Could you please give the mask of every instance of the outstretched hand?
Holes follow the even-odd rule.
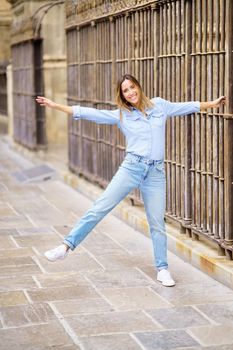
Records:
[[[217,99],[212,101],[213,105],[212,108],[218,108],[222,105],[225,105],[226,101],[226,96],[222,96],[218,98]]]
[[[51,100],[47,98],[41,96],[37,96],[36,101],[38,103],[42,106],[45,106],[53,108],[55,107],[55,102],[54,102]]]

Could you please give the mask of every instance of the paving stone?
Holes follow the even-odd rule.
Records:
[[[44,253],[45,250],[53,248],[58,245],[61,244],[61,240],[57,234],[55,232],[54,235],[36,236],[19,236],[14,238],[17,243],[20,247],[36,247],[37,250],[41,249]]]
[[[142,330],[145,331],[157,330],[158,326],[148,317],[141,311],[130,311],[126,312],[116,312],[96,314],[84,315],[76,315],[65,317],[71,327],[77,334],[79,337],[84,336],[91,335],[119,333],[119,332],[124,333],[134,332]],[[124,322],[121,321],[124,320]]]
[[[78,287],[65,287],[49,288],[45,288],[37,290],[32,291],[28,291],[28,293],[33,302],[55,301],[56,300],[66,300],[84,298],[98,298],[99,296],[93,288],[82,286]]]
[[[4,220],[0,220],[0,229],[21,228],[28,228],[33,227],[33,225],[28,219],[28,218],[23,215],[19,215],[21,216],[10,217],[6,217],[2,219]]]
[[[103,267],[110,269],[115,269],[124,268],[137,267],[141,269],[142,266],[144,266],[152,264],[152,260],[146,256],[139,255],[133,254],[135,255],[131,255],[125,252],[125,254],[121,254],[124,252],[120,251],[122,252],[116,255],[112,254],[105,254],[96,256],[97,261],[99,261]],[[155,278],[155,268],[156,267],[152,266],[152,269],[154,273],[153,278]],[[93,254],[95,255],[94,251]]]
[[[181,330],[169,330],[171,331],[154,332],[150,332],[144,333],[140,332],[135,334],[136,337],[147,350],[173,350],[182,347],[186,348],[189,347],[199,345],[197,341],[196,341],[188,334],[185,331]]]
[[[26,199],[23,197],[19,200],[15,201],[14,205],[13,206],[16,211],[20,214],[22,215],[26,213],[29,215],[36,216],[36,218],[41,218],[46,217],[46,214],[49,218],[54,215],[57,217],[58,214],[61,214],[55,208],[48,203],[49,202],[42,197],[44,196],[35,196],[30,199],[31,200]]]
[[[39,303],[41,304],[36,304],[24,305],[8,307],[0,308],[0,313],[2,321],[4,325],[4,328],[9,327],[14,327],[28,325],[36,323],[46,323],[56,318],[52,310],[48,304],[44,303]]]
[[[233,302],[230,302],[224,301],[221,303],[208,304],[200,305],[195,306],[214,321],[220,324],[225,324],[232,325],[233,327]]]
[[[196,269],[189,264],[184,262],[184,261],[177,262],[173,256],[172,261],[172,263],[170,258],[169,261],[169,270],[174,277],[177,285],[178,284],[179,284],[208,283],[211,281],[211,278],[202,272]],[[155,270],[154,266],[148,266],[149,264],[146,266],[143,265],[139,266],[140,271],[141,270],[149,276],[149,277],[154,278],[155,276]]]
[[[84,273],[87,271],[102,271],[103,269],[101,265],[92,257],[83,250],[78,248],[74,251],[76,252],[71,252],[66,259],[59,261],[57,261],[54,263],[49,262],[46,258],[42,257],[38,257],[38,260],[43,267],[46,271],[47,272],[54,272],[65,271],[72,272],[70,271]]]
[[[3,237],[0,237],[0,253],[1,251],[1,250],[6,249],[16,248],[17,247],[15,243],[14,244],[13,240],[9,239],[11,238],[7,236]]]
[[[90,299],[87,297],[85,298],[81,298],[80,300],[76,299],[77,300],[72,300],[72,302],[63,301],[57,302],[53,302],[53,303],[57,309],[61,314],[65,316],[70,315],[83,314],[100,313],[114,311],[113,307],[102,298],[99,297],[94,299]]]
[[[233,291],[229,288],[222,285],[216,281],[214,281],[210,284],[194,284],[196,283],[188,284],[184,284],[176,285],[175,288],[165,288],[160,284],[158,283],[152,287],[157,293],[170,302],[175,306],[184,305],[188,305],[203,304],[213,302],[217,302],[222,299],[227,301],[228,299],[229,301],[233,300]]]
[[[141,350],[141,347],[134,341],[130,335],[126,334],[111,334],[113,335],[93,336],[82,338],[80,340],[85,349],[86,350]]]
[[[22,291],[10,291],[8,292],[1,292],[0,295],[0,307],[12,306],[17,305],[24,304],[28,304],[28,301],[25,295]]]
[[[47,273],[43,275],[34,276],[42,287],[54,287],[58,286],[59,287],[62,285],[67,287],[70,286],[91,286],[90,282],[87,281],[84,276],[76,272],[66,272],[60,271],[62,272],[52,273]]]
[[[209,325],[210,323],[207,319],[203,317],[200,313],[190,306],[187,306],[183,307],[177,307],[169,308],[165,310],[164,309],[152,310],[148,310],[147,313],[151,316],[165,328],[168,329],[175,329],[192,327],[198,325]]]
[[[32,258],[28,256],[25,256],[21,257],[4,257],[0,257],[0,266],[3,267],[11,266],[26,265],[35,265],[35,263],[32,259]]]
[[[3,221],[7,218],[9,218],[13,219],[18,216],[18,213],[16,212],[6,204],[0,204],[0,213],[1,221]]]
[[[17,230],[13,228],[11,229],[7,229],[8,228],[4,229],[0,229],[0,236],[8,235],[15,236],[19,234]]]
[[[82,242],[82,246],[86,248],[89,251],[96,256],[101,256],[107,254],[122,254],[123,248],[111,239],[105,235],[98,232],[91,232],[87,238]]]
[[[17,275],[12,278],[12,276],[2,277],[0,279],[0,291],[10,291],[26,289],[30,289],[37,286],[35,282],[31,276],[26,276],[24,275],[22,279],[22,276],[17,276]]]
[[[1,257],[4,258],[11,258],[22,257],[26,257],[34,255],[34,253],[32,249],[30,248],[15,248],[15,247],[12,249],[8,249],[0,250]]]
[[[212,345],[217,346],[215,345],[231,344],[232,347],[233,341],[233,326],[231,325],[223,324],[225,325],[212,326],[194,327],[190,329],[189,328],[189,333],[193,336],[199,341],[201,345],[208,346]]]
[[[0,265],[0,277],[10,276],[14,276],[21,275],[21,276],[25,275],[29,275],[42,273],[38,265],[34,264],[35,265],[27,265],[9,266],[5,266],[1,267]]]
[[[72,226],[69,225],[65,226],[67,225],[56,226],[58,225],[54,226],[53,225],[54,230],[60,234],[64,237],[64,236],[68,235],[68,233],[72,230]]]
[[[1,340],[0,345],[0,350],[32,350],[36,350],[49,349],[50,346],[56,349],[62,348],[65,345],[73,345],[71,338],[67,335],[63,328],[59,323],[54,321],[49,324],[33,325],[34,326],[20,327],[0,330],[0,336]],[[80,349],[77,345],[75,349]]]
[[[213,346],[201,347],[200,350],[232,350],[233,348],[232,344],[230,345],[223,345]],[[197,350],[199,350],[198,348]]]
[[[73,211],[77,217],[81,217],[85,212],[88,209],[93,205],[93,201],[83,196],[78,193],[73,189],[60,181],[55,181],[47,183],[40,183],[40,187],[44,192],[44,196],[52,203],[58,207],[63,211]],[[72,201],[70,200],[72,196]],[[62,192],[62,196],[60,195]]]
[[[113,239],[120,244],[123,248],[132,253],[137,254],[143,254],[148,257],[149,256],[150,256],[152,261],[153,261],[153,253],[152,244],[151,240],[146,237],[147,236],[141,235],[137,235],[139,233],[132,228],[130,228],[125,224],[119,220],[118,219],[118,224],[111,225],[111,229],[102,230],[101,232],[106,234],[108,236]],[[121,232],[127,232],[127,235],[123,235],[118,233]],[[117,220],[116,218],[111,217],[111,220]],[[136,234],[138,238],[135,241],[135,236]]]
[[[44,226],[56,224],[60,224],[64,223],[69,220],[68,216],[65,217],[61,211],[51,205],[41,196],[38,196],[33,199],[27,200],[22,199],[20,202],[19,200],[13,205],[16,211],[22,215],[20,216],[26,215],[30,217],[30,218],[36,226]]]
[[[50,227],[32,227],[34,228],[20,229],[18,230],[18,234],[21,236],[38,236],[36,237],[43,235],[54,235],[54,230]]]
[[[86,276],[96,287],[100,289],[104,288],[123,287],[132,287],[145,286],[154,285],[153,281],[146,278],[145,276],[135,269],[130,269],[108,270],[100,271],[86,272]]]
[[[112,288],[100,290],[101,294],[105,296],[105,297],[113,306],[119,310],[131,310],[146,309],[159,308],[163,307],[166,308],[171,305],[165,301],[158,294],[154,292],[148,287],[132,287],[130,288],[118,288],[114,289]],[[165,312],[163,309],[163,312],[167,313],[167,309]]]
[[[6,186],[5,187],[4,183],[1,182],[0,185],[0,192],[2,193],[3,192],[7,192],[8,190]]]

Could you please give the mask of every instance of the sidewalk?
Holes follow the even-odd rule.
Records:
[[[0,350],[40,350],[44,349],[85,350],[182,350],[233,350],[233,290],[223,285],[170,253],[169,258],[170,269],[178,285],[172,288],[164,288],[157,282],[153,264],[152,247],[150,239],[110,214],[100,223],[79,248],[69,254],[68,258],[60,262],[50,263],[43,256],[43,252],[60,243],[63,237],[92,203],[87,197],[77,192],[63,182],[56,173],[53,178],[46,181],[26,182],[19,181],[14,174],[19,171],[30,168],[42,161],[28,159],[9,148],[8,144],[0,139],[0,305]]]

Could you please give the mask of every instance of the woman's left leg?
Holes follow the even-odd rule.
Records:
[[[141,184],[140,188],[150,229],[153,246],[155,263],[157,269],[159,270],[168,268],[167,257],[167,240],[165,224],[164,218],[165,214],[166,202],[166,183],[165,174],[163,170],[158,170],[155,166],[151,166],[144,181]]]
[[[147,218],[149,224],[152,241],[153,245],[155,265],[158,271],[157,280],[161,282],[165,286],[169,287],[175,285],[175,282],[172,278],[168,270],[167,253],[167,239],[165,223],[164,219],[165,215],[166,203],[166,181],[164,168],[162,164],[159,164],[151,166],[146,176],[140,186],[146,212]]]

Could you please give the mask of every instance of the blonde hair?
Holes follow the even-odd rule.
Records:
[[[120,110],[120,119],[122,123],[122,109],[128,110],[128,111],[132,110],[129,108],[133,107],[125,98],[122,91],[122,84],[125,80],[129,80],[138,87],[140,92],[138,109],[142,112],[144,112],[145,108],[149,108],[153,107],[153,104],[147,96],[143,93],[142,88],[140,84],[136,78],[129,74],[124,74],[118,81],[116,91],[116,103],[118,106]]]

